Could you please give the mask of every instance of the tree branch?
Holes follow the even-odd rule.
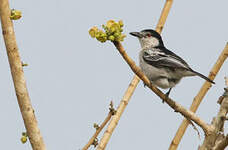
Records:
[[[179,112],[185,117],[193,121],[198,125],[204,130],[205,134],[209,134],[211,131],[211,127],[205,122],[197,116],[196,115],[196,114],[188,110],[173,100],[169,98],[167,98],[165,94],[162,93],[159,89],[152,85],[148,78],[144,75],[140,68],[136,65],[135,66],[135,62],[128,56],[126,52],[122,46],[120,42],[113,42],[117,49],[120,53],[124,59],[128,64],[130,66],[132,70],[144,83],[145,84],[158,96],[164,101],[172,108],[177,112]]]
[[[210,89],[211,85],[210,83],[205,81],[205,82],[198,93],[193,100],[193,101],[191,105],[190,110],[195,113],[198,108],[204,97],[209,89]],[[227,58],[228,56],[228,43],[227,43],[224,49],[217,60],[210,72],[209,78],[213,80],[215,80],[214,79],[219,71],[221,67]],[[189,124],[188,120],[184,119],[178,129],[175,136],[172,141],[170,145],[169,150],[176,150],[187,128]]]
[[[91,145],[92,145],[97,137],[104,127],[109,121],[111,119],[112,115],[114,115],[116,111],[114,110],[112,102],[111,101],[110,106],[109,110],[110,110],[107,116],[101,125],[97,128],[95,133],[94,134],[90,139],[88,143],[81,149],[83,150],[87,150],[90,146]]]
[[[34,150],[46,150],[45,145],[39,129],[38,126],[37,120],[36,120],[29,96],[24,75],[21,61],[16,41],[13,25],[11,20],[10,19],[10,15],[11,13],[8,0],[0,0],[0,12],[2,28],[5,44],[9,62],[12,76],[16,93],[17,98],[20,109],[24,122],[26,130],[26,132],[28,136],[33,149]]]
[[[97,150],[101,150],[105,149],[106,146],[111,136],[119,121],[121,116],[124,111],[126,107],[140,80],[139,79],[137,76],[134,76],[125,93],[117,109],[117,111],[116,115],[113,116],[102,138],[97,148]],[[157,32],[161,33],[162,30],[166,21],[168,15],[173,2],[173,0],[166,0],[166,2],[163,9],[158,23],[156,29]]]
[[[225,150],[225,149],[228,145],[228,135],[225,136],[227,137],[225,137],[216,145],[215,146],[213,149],[214,150]]]
[[[167,18],[171,8],[173,1],[174,0],[166,0],[166,2],[163,9],[161,13],[161,15],[159,19],[158,23],[156,27],[156,31],[159,33],[161,33]]]
[[[220,109],[216,117],[215,118],[214,117],[211,125],[213,129],[213,130],[211,133],[211,134],[205,136],[205,139],[202,145],[199,150],[205,150],[218,149],[218,147],[223,147],[228,145],[226,144],[227,142],[223,140],[227,140],[227,137],[224,137],[224,133],[223,135],[224,130],[223,130],[225,119],[226,121],[226,116],[228,112],[228,84],[226,89],[225,87],[225,91],[223,95],[223,96],[220,97],[218,101],[221,104]]]

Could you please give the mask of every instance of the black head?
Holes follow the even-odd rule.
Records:
[[[145,33],[145,35],[154,37],[158,39],[162,39],[160,34],[156,31],[151,29],[147,29],[143,30],[140,32]]]
[[[142,40],[145,39],[157,39],[157,41],[159,41],[158,47],[159,46],[164,46],[162,39],[160,34],[154,30],[150,29],[146,29],[144,30],[143,30],[139,32],[131,32],[130,34],[136,37],[137,37]]]

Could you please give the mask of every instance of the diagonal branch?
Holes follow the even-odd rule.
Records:
[[[10,15],[11,13],[8,0],[0,0],[0,12],[2,28],[5,44],[9,62],[12,76],[16,93],[17,98],[20,109],[24,122],[26,130],[26,132],[28,136],[33,149],[34,150],[46,150],[45,145],[39,129],[37,121],[34,114],[34,110],[32,107],[27,88],[22,66],[18,49],[15,36],[13,25],[11,20],[10,19]]]
[[[97,150],[101,150],[105,149],[106,146],[111,136],[119,121],[121,116],[124,111],[126,107],[140,80],[139,79],[137,76],[134,76],[125,93],[117,109],[117,111],[115,115],[112,118],[97,148]],[[159,20],[157,25],[156,30],[157,32],[161,33],[162,30],[166,21],[168,15],[173,2],[173,0],[166,0],[166,2],[163,9]]]
[[[101,131],[111,118],[112,116],[112,112],[109,112],[107,116],[101,125],[101,126],[98,127],[98,128],[94,134],[90,139],[88,143],[81,149],[83,150],[87,150],[90,146],[91,145],[92,145],[94,141],[97,137]]]
[[[196,115],[196,114],[188,110],[173,100],[169,98],[159,90],[159,89],[152,85],[148,78],[145,76],[141,70],[135,63],[127,54],[123,47],[122,46],[120,42],[113,42],[117,49],[120,53],[124,59],[128,64],[131,68],[132,70],[144,83],[145,84],[158,96],[163,100],[172,108],[177,112],[179,112],[185,117],[193,121],[198,125],[204,130],[205,134],[209,134],[211,131],[212,130],[210,126]]]
[[[176,150],[187,128],[189,124],[188,120],[184,119],[178,129],[175,136],[172,141],[170,145],[169,150]],[[228,43],[227,43],[224,49],[217,60],[212,69],[210,72],[209,78],[213,80],[219,71],[225,60],[227,59],[228,55]],[[190,108],[190,109],[192,112],[196,112],[202,100],[211,86],[212,85],[207,82],[205,82],[198,93],[194,99]]]
[[[87,150],[94,142],[99,134],[107,123],[108,123],[112,116],[113,115],[116,113],[116,110],[114,110],[112,101],[111,101],[109,110],[110,110],[107,116],[101,125],[97,127],[99,128],[96,129],[96,131],[92,137],[91,137],[89,141],[82,149],[83,150]],[[94,146],[96,146],[95,144]]]

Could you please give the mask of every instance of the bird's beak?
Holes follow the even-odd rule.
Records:
[[[130,32],[131,35],[136,37],[140,38],[144,37],[142,36],[144,35],[139,32]]]

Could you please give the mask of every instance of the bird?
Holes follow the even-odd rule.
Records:
[[[134,36],[138,38],[141,46],[141,49],[139,53],[139,64],[140,68],[144,74],[145,74],[152,84],[163,89],[169,89],[167,93],[165,95],[168,97],[171,91],[171,89],[177,85],[183,77],[194,76],[198,76],[202,78],[211,83],[215,84],[215,82],[210,79],[202,74],[198,72],[193,70],[187,63],[185,60],[184,60],[179,56],[170,50],[166,48],[163,42],[162,38],[160,34],[154,30],[150,29],[146,29],[139,32],[130,32],[130,35]]]

